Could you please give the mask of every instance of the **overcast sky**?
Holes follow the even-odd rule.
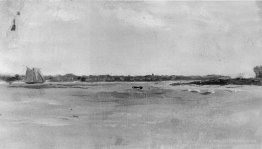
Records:
[[[125,1],[100,1],[72,0],[0,0],[0,73],[25,73],[25,66],[41,68],[44,74],[63,74],[67,73],[84,74],[122,74],[126,75],[162,74],[203,75],[210,74],[237,75],[242,73],[248,76],[253,76],[252,68],[256,65],[262,64],[262,15],[261,4],[255,1],[243,2],[192,2],[156,1],[131,2]],[[16,20],[16,31],[11,31],[12,19]],[[21,15],[16,15],[18,10]]]

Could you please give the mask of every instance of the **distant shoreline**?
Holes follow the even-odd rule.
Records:
[[[44,79],[50,82],[72,82],[76,81],[87,82],[141,82],[160,81],[170,81],[189,80],[206,80],[222,78],[230,78],[229,76],[215,75],[197,76],[193,76],[173,75],[153,75],[155,74],[149,75],[141,75],[133,76],[127,75],[129,76],[119,75],[94,75],[84,76],[86,75],[80,76],[72,74],[66,74],[64,75],[54,75],[56,76],[48,75],[44,76]],[[0,75],[0,80],[11,82],[14,81],[19,81],[24,80],[25,76],[23,75],[18,75],[18,74],[14,76]]]
[[[63,82],[68,88],[68,84],[73,84],[74,87],[78,82],[81,86],[83,82],[89,83],[104,82],[150,82],[173,81],[182,81],[170,84],[173,86],[180,85],[253,85],[262,86],[262,79],[258,78],[232,78],[228,76],[216,75],[196,76],[192,76],[170,75],[157,75],[151,74],[153,75],[137,76],[119,76],[103,75],[99,75],[79,76],[72,74],[65,74],[67,75],[45,76],[44,75],[45,82],[47,82],[41,85],[31,84],[33,85],[26,85],[31,87],[35,85],[36,86],[40,86],[45,87],[49,83],[55,87],[57,86],[53,85],[56,83],[56,85],[60,83],[59,87],[64,87]],[[2,80],[11,84],[17,82],[15,83],[21,85],[25,84],[23,81],[25,77],[20,75],[10,76],[2,76],[4,75],[0,76],[0,80]]]

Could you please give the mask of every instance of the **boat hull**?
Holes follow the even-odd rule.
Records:
[[[43,84],[45,82],[24,82],[27,84]]]

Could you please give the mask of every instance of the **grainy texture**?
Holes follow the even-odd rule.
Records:
[[[0,122],[0,149],[7,149],[13,148],[22,149],[84,149],[88,148],[93,149],[115,148],[138,149],[158,149],[162,148],[167,149],[175,148],[200,149],[206,148],[233,149],[237,148],[260,149],[261,147],[262,123],[261,119],[262,99],[261,87],[255,86],[204,86],[200,87],[192,86],[170,86],[171,82],[148,83],[99,83],[89,84],[88,89],[72,88],[45,88],[39,89],[17,88],[11,88],[6,85],[0,85],[0,107],[1,111]],[[132,89],[132,86],[143,86],[143,90]],[[202,94],[200,93],[210,92],[210,94]]]
[[[184,0],[180,1],[174,0],[0,0],[0,77],[5,83],[0,82],[0,149],[262,149],[262,57],[262,2],[250,0],[237,1],[233,0],[223,1]]]

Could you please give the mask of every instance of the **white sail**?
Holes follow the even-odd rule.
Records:
[[[40,69],[36,68],[33,68],[35,76],[35,81],[38,82],[44,82],[44,79],[41,73]]]
[[[32,70],[33,69],[31,69],[27,67],[25,78],[25,82],[28,83],[34,82],[34,74]]]

